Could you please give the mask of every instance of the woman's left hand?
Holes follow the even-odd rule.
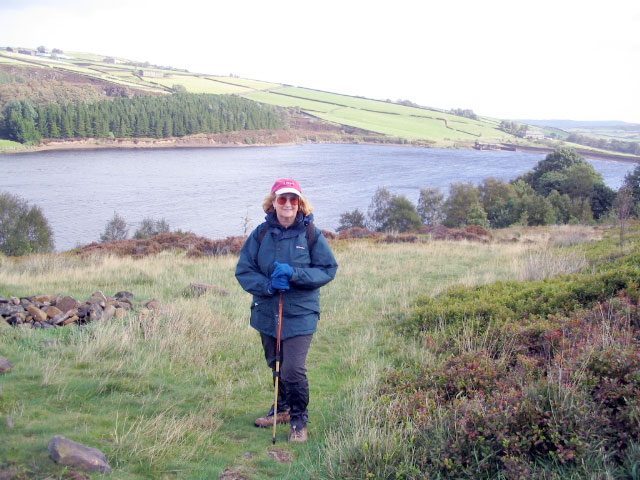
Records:
[[[275,268],[271,276],[272,279],[275,279],[277,277],[286,277],[288,281],[292,279],[293,273],[293,269],[290,265],[286,263],[274,262]]]

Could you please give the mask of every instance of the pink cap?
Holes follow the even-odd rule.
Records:
[[[292,193],[301,196],[301,188],[298,182],[292,179],[280,179],[275,182],[270,193],[278,195],[286,193]]]

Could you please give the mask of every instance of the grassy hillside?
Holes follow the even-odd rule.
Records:
[[[301,111],[337,125],[343,125],[408,140],[416,140],[439,146],[458,146],[470,147],[478,140],[490,142],[515,142],[516,138],[497,130],[498,121],[494,119],[483,119],[475,121],[431,109],[413,107],[386,102],[281,85],[275,83],[225,76],[200,74],[141,64],[136,65],[125,59],[111,59],[117,63],[105,63],[107,57],[77,52],[65,52],[74,59],[66,60],[32,56],[0,50],[0,63],[17,67],[37,67],[68,75],[75,75],[88,81],[107,82],[136,91],[160,94],[168,93],[178,86],[194,93],[235,94],[257,101],[285,107],[297,107]],[[4,96],[5,100],[18,97],[26,92],[10,88],[6,85],[0,85],[0,105],[3,97],[3,88],[10,90]],[[87,92],[86,100],[95,100],[96,93]],[[40,88],[46,89],[45,82],[41,82],[39,87],[34,86],[33,90]],[[78,84],[77,80],[69,83]]]
[[[173,252],[135,260],[108,256],[83,259],[62,254],[12,260],[0,258],[0,297],[64,292],[85,300],[96,289],[111,294],[123,289],[136,293],[137,303],[154,297],[173,306],[166,313],[140,316],[134,314],[119,320],[51,330],[3,329],[0,338],[0,354],[16,364],[12,372],[0,376],[0,475],[10,470],[19,478],[68,478],[71,473],[50,461],[45,446],[56,433],[104,451],[114,471],[110,478],[219,478],[225,471],[232,478],[421,478],[404,455],[411,416],[398,423],[386,424],[373,412],[389,412],[388,395],[381,394],[391,381],[402,379],[394,371],[430,358],[433,354],[416,346],[414,338],[397,334],[397,320],[411,317],[418,299],[441,294],[451,285],[477,286],[500,280],[525,280],[527,276],[572,271],[585,265],[584,254],[563,247],[601,237],[604,232],[585,227],[501,232],[500,237],[520,240],[482,244],[462,242],[375,243],[367,240],[333,242],[340,268],[336,280],[322,290],[322,317],[308,360],[312,402],[310,406],[310,441],[303,446],[286,443],[286,427],[280,427],[276,446],[271,445],[271,432],[253,428],[252,419],[263,414],[273,398],[269,371],[263,364],[258,335],[247,325],[250,297],[239,288],[233,276],[236,256],[194,259]],[[229,296],[185,297],[185,289],[190,282],[208,282],[228,290]],[[271,455],[275,452],[292,454],[293,462],[280,464]],[[590,256],[592,262],[612,252],[606,244]]]
[[[499,130],[500,119],[483,117],[473,120],[428,107],[409,106],[395,103],[289,86],[271,82],[227,76],[196,73],[124,59],[79,52],[65,52],[69,59],[27,55],[0,49],[0,108],[14,98],[28,98],[39,103],[80,101],[91,102],[101,98],[138,94],[168,94],[180,88],[192,93],[235,94],[256,101],[283,107],[290,107],[339,127],[343,126],[390,137],[388,141],[403,143],[407,141],[441,147],[470,148],[477,142],[498,144],[505,143],[551,150],[561,145],[568,133],[557,128],[542,128],[548,138],[541,140],[521,139]],[[600,151],[589,147],[579,146],[584,153]],[[626,132],[623,139],[635,140],[635,133]]]

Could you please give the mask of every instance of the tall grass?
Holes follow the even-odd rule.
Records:
[[[484,244],[441,242],[384,245],[365,240],[336,242],[332,245],[340,266],[336,280],[322,289],[322,316],[308,359],[311,394],[310,440],[305,446],[284,443],[286,428],[280,427],[277,447],[294,453],[293,464],[279,464],[269,457],[271,433],[253,428],[253,419],[265,413],[272,400],[271,374],[264,364],[257,333],[248,326],[250,296],[241,290],[234,278],[235,256],[195,259],[171,252],[141,259],[102,256],[83,258],[61,254],[36,256],[14,261],[0,256],[0,295],[7,297],[61,292],[84,300],[97,289],[110,296],[123,289],[134,293],[139,304],[153,297],[172,306],[164,311],[141,315],[135,312],[122,319],[51,330],[9,329],[0,339],[0,354],[14,361],[14,371],[1,377],[0,415],[15,420],[13,429],[0,424],[0,461],[44,477],[62,472],[47,457],[46,444],[55,433],[103,450],[115,468],[111,478],[216,478],[229,467],[250,470],[255,478],[338,478],[345,452],[368,445],[364,458],[386,457],[402,458],[410,454],[411,428],[396,430],[383,422],[386,413],[375,408],[374,386],[395,365],[405,362],[433,362],[433,355],[391,334],[389,328],[399,316],[409,314],[418,295],[439,293],[451,285],[462,283],[469,285],[517,278],[521,264],[539,247],[534,243]],[[193,297],[184,294],[190,282],[207,282],[225,288],[230,295]],[[471,327],[460,340],[466,349],[486,349],[496,339],[476,335]]]

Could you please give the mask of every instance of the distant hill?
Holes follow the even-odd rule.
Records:
[[[620,121],[586,121],[564,120],[543,120],[521,119],[515,121],[541,127],[550,127],[562,129],[579,129],[604,127],[608,128],[623,127],[634,127],[640,129],[640,124],[637,124]]]
[[[351,141],[353,132],[358,132],[361,141],[379,141],[449,148],[478,148],[483,145],[492,148],[533,148],[543,151],[549,151],[566,144],[568,127],[543,127],[544,137],[537,135],[515,135],[501,125],[501,120],[476,114],[463,108],[458,111],[473,113],[472,117],[457,115],[457,110],[446,112],[436,108],[417,105],[407,100],[397,102],[377,100],[234,76],[197,73],[120,58],[81,52],[38,51],[21,48],[0,47],[0,112],[10,101],[24,99],[35,105],[93,104],[100,101],[151,95],[168,95],[181,92],[198,94],[233,95],[260,103],[284,108],[293,115],[314,121],[314,131],[330,128],[345,135],[344,141]],[[618,134],[630,126],[608,127],[607,135],[612,138],[636,141],[635,130],[631,136]],[[583,150],[585,154],[604,154],[591,146],[571,145]],[[313,137],[305,136],[301,141],[323,141],[313,133]],[[107,136],[117,137],[117,128],[110,127]],[[528,125],[539,125],[541,121],[525,120]]]

